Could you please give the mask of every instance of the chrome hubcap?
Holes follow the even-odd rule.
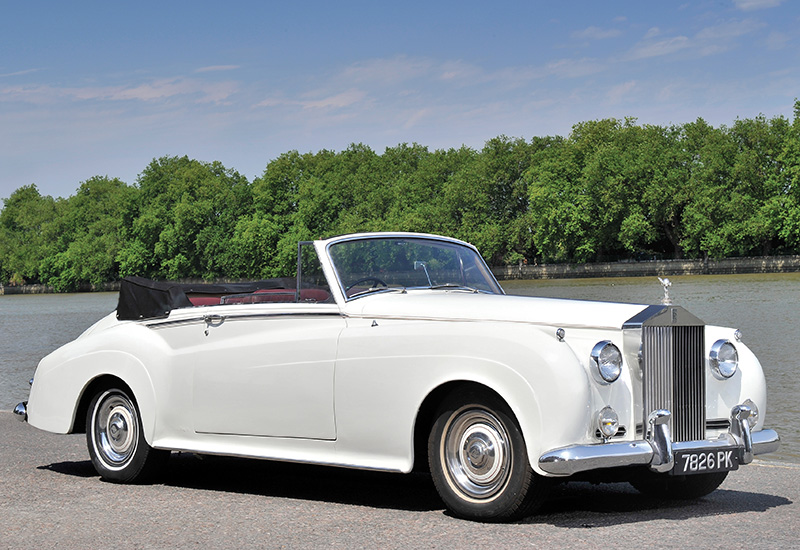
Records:
[[[133,405],[126,396],[115,393],[110,393],[103,396],[99,401],[95,411],[95,418],[93,424],[95,432],[95,445],[102,459],[112,467],[121,467],[129,460],[135,451],[138,438],[138,422]]]
[[[505,486],[510,472],[510,453],[507,433],[501,422],[488,411],[480,409],[470,409],[455,415],[445,433],[443,453],[449,477],[456,488],[470,498],[479,499],[489,499]]]

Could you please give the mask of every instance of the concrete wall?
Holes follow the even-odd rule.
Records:
[[[45,294],[54,293],[53,287],[39,284],[31,285],[9,286],[4,286],[0,283],[0,295],[39,294]],[[117,281],[103,284],[97,287],[89,285],[79,288],[77,292],[118,292],[121,284]]]
[[[516,279],[551,279],[613,277],[659,276],[717,274],[777,273],[800,272],[800,256],[773,256],[752,258],[733,258],[705,261],[699,260],[672,260],[633,262],[620,262],[581,264],[551,264],[495,267],[491,270],[499,280]],[[53,292],[53,288],[43,285],[27,285],[11,287],[0,285],[0,294],[36,294]],[[119,291],[119,282],[103,284],[100,288],[85,288],[80,291]]]
[[[774,256],[753,258],[732,258],[717,260],[673,260],[634,262],[595,263],[589,264],[556,264],[512,266],[499,267],[491,269],[499,280],[513,279],[553,279],[603,277],[667,276],[684,275],[766,273],[777,273],[800,272],[800,256]]]

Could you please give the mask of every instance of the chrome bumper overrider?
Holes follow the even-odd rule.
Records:
[[[17,404],[13,411],[17,418],[19,420],[23,422],[27,421],[27,402],[22,402]]]
[[[547,473],[560,476],[566,476],[589,470],[628,466],[645,465],[657,472],[669,472],[674,466],[674,456],[675,452],[696,451],[708,452],[733,450],[739,464],[749,464],[755,455],[772,452],[779,448],[780,438],[774,430],[766,429],[751,433],[748,418],[752,412],[746,405],[738,405],[731,410],[731,428],[717,439],[680,442],[672,442],[668,425],[671,412],[664,410],[653,411],[648,418],[648,431],[646,439],[636,441],[568,446],[544,453],[539,459],[539,467]]]

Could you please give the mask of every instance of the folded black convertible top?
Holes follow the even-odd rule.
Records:
[[[124,278],[121,283],[117,313],[118,320],[136,320],[167,317],[172,309],[187,307],[193,307],[188,295],[220,295],[247,293],[265,289],[296,289],[296,282],[295,278],[278,278],[251,282],[235,283],[207,284],[181,283],[156,281],[140,277],[132,276]]]

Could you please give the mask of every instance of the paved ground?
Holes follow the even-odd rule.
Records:
[[[626,484],[592,485],[572,482],[559,488],[540,514],[511,525],[487,525],[462,521],[446,515],[427,475],[407,476],[245,460],[173,454],[164,484],[127,486],[101,482],[89,462],[83,435],[59,436],[42,432],[15,420],[10,412],[0,412],[0,548],[128,549],[135,548],[601,548],[618,550],[648,548],[800,548],[800,465],[759,461],[730,475],[722,487],[707,498],[687,503],[666,502],[643,497]]]

